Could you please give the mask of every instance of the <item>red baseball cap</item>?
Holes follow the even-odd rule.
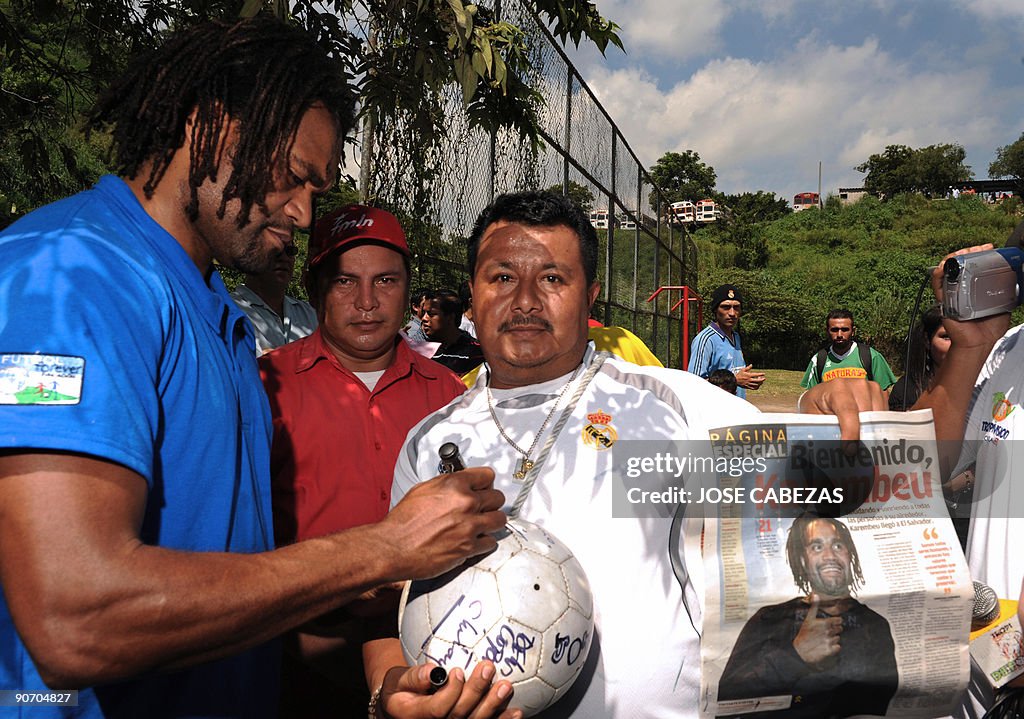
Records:
[[[310,242],[308,266],[315,267],[334,252],[353,244],[372,243],[380,244],[391,248],[407,257],[412,256],[405,235],[396,217],[385,210],[364,205],[353,204],[340,208],[323,217],[316,223]]]

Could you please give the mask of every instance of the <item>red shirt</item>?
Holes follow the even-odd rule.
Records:
[[[356,375],[343,367],[324,344],[319,328],[313,335],[273,350],[259,359],[261,375],[270,403],[274,430],[271,457],[272,492],[275,535],[278,546],[378,521],[388,513],[395,461],[410,429],[420,420],[467,390],[457,375],[436,362],[412,352],[404,341],[396,340],[396,355],[371,392]]]

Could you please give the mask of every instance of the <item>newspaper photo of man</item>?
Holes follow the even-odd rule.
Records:
[[[788,709],[766,712],[744,713],[742,717],[818,718],[884,714],[899,684],[894,642],[888,620],[851,596],[864,584],[860,560],[847,525],[835,519],[804,515],[795,519],[788,535],[786,553],[795,584],[805,594],[780,604],[761,607],[746,623],[735,644],[719,684],[719,701],[791,695],[792,701]]]

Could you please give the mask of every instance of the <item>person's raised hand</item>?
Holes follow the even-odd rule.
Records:
[[[748,365],[743,368],[735,372],[737,385],[750,390],[757,390],[765,380],[765,374],[762,372],[752,371],[752,365]]]
[[[819,601],[817,595],[812,595],[812,600],[805,619],[793,641],[793,647],[804,662],[809,665],[816,665],[838,654],[841,649],[840,639],[843,628],[841,616],[818,617]]]
[[[430,578],[460,565],[465,559],[495,549],[497,542],[492,534],[504,527],[507,517],[500,509],[505,499],[502,492],[493,488],[494,473],[490,468],[478,467],[439,476],[413,487],[380,524],[390,544],[381,551],[395,551],[397,565],[405,571],[398,576],[409,579]]]
[[[1003,336],[1009,328],[1010,313],[1004,313],[975,320],[959,321],[944,317],[943,324],[951,339],[951,348],[965,349],[980,348],[986,353],[991,350],[997,340]],[[985,244],[962,249],[946,255],[932,272],[932,287],[937,301],[941,306],[944,296],[944,278],[943,267],[948,259],[955,257],[993,249],[993,244]]]
[[[859,440],[860,426],[859,411],[881,411],[888,410],[888,402],[878,383],[862,378],[841,378],[817,384],[802,395],[799,401],[799,411],[811,414],[831,414],[838,417],[842,442],[854,442]]]

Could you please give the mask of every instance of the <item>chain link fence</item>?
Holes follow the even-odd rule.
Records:
[[[416,151],[416,138],[410,124],[394,123],[373,128],[373,158],[365,161],[371,201],[395,212],[406,226],[414,254],[412,287],[456,288],[466,279],[464,241],[477,215],[499,193],[556,187],[585,203],[600,237],[599,276],[602,287],[593,315],[604,324],[624,327],[639,335],[667,366],[679,367],[683,353],[680,311],[671,309],[680,296],[664,291],[652,303],[647,300],[660,286],[697,285],[697,249],[683,228],[668,223],[668,204],[623,136],[555,40],[523,0],[503,0],[500,11],[502,19],[520,26],[531,39],[533,73],[524,81],[543,95],[545,102],[540,114],[542,146],[535,152],[529,139],[507,130],[492,134],[469,126],[461,109],[460,89],[454,87],[445,99],[448,123],[445,143],[427,153]]]

